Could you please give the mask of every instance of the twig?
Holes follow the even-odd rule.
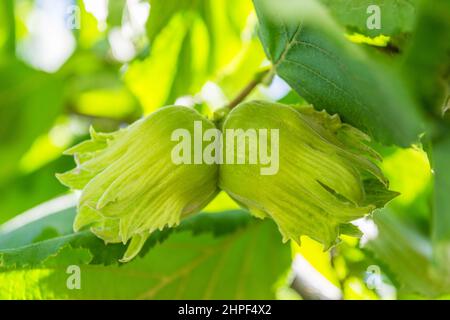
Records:
[[[227,106],[229,109],[233,109],[235,107],[240,103],[252,92],[254,88],[264,80],[266,75],[269,73],[270,69],[268,69],[263,71],[256,74],[255,76],[244,88]]]

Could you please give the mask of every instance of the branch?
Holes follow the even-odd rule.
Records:
[[[254,77],[244,88],[227,106],[230,109],[232,109],[242,102],[253,90],[259,84],[265,80],[271,69],[266,69],[256,74]]]

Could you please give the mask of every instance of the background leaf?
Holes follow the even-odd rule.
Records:
[[[3,52],[7,54],[14,54],[16,45],[15,15],[14,6],[14,0],[4,0],[0,5],[0,52]]]
[[[55,76],[33,70],[16,60],[8,58],[4,59],[0,58],[0,92],[1,97],[0,102],[0,185],[16,173],[21,158],[39,135],[48,131],[54,123],[62,108],[62,85]]]
[[[63,172],[73,167],[73,160],[67,157],[62,157],[49,163],[33,172],[15,177],[7,184],[0,186],[0,224],[5,222],[20,213],[25,211],[46,201],[67,192],[67,189],[61,185],[54,175],[55,172]]]
[[[402,285],[400,289],[407,292],[418,293],[428,297],[435,297],[449,292],[445,279],[442,279],[437,271],[433,269],[431,262],[431,243],[411,227],[404,223],[388,210],[384,210],[375,216],[374,220],[378,229],[378,236],[368,242],[365,246],[367,249],[374,253],[375,257],[381,261],[383,266],[387,265],[390,271],[394,274],[396,278]]]
[[[432,220],[432,237],[434,249],[434,255],[435,261],[441,272],[444,273],[444,280],[450,287],[450,201],[449,197],[450,183],[450,163],[448,159],[450,152],[450,135],[448,135],[440,141],[436,142],[432,151],[433,167],[435,176],[434,181],[433,213]]]
[[[413,91],[425,110],[439,118],[443,116],[447,98],[449,93],[450,73],[450,3],[447,1],[439,1],[435,3],[428,1],[420,1],[420,3],[416,27],[410,43],[407,48],[404,59],[403,69],[405,73],[405,77],[412,86]]]
[[[149,53],[143,60],[134,62],[130,67],[125,76],[126,81],[131,90],[139,99],[147,113],[152,111],[164,105],[174,104],[177,98],[196,95],[207,81],[216,78],[235,57],[241,49],[244,31],[248,24],[247,19],[251,9],[251,2],[231,0],[164,1],[160,0],[152,0],[151,5],[150,16],[147,22],[147,34],[149,42]]]

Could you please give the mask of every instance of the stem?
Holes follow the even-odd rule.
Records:
[[[227,106],[230,109],[232,109],[242,102],[253,90],[259,84],[264,81],[266,77],[269,73],[270,69],[266,69],[256,74],[254,77],[243,89]]]

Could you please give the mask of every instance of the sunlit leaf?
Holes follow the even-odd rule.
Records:
[[[143,61],[135,61],[129,68],[125,76],[125,80],[130,90],[134,93],[141,103],[146,113],[153,111],[157,108],[163,106],[169,97],[171,91],[171,87],[177,71],[177,63],[182,46],[182,42],[187,32],[188,25],[181,15],[175,16],[158,37],[153,44],[150,56]]]

